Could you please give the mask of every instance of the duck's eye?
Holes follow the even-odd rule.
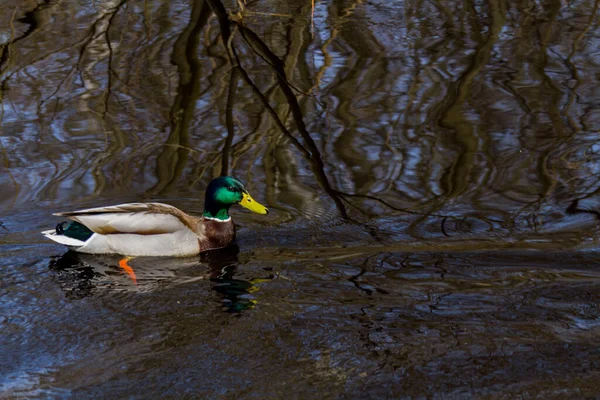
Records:
[[[232,192],[236,191],[235,190],[233,186],[229,186],[227,189]]]

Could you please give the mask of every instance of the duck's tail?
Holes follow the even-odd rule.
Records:
[[[93,234],[93,232],[83,225],[74,221],[69,222],[63,222],[58,224],[55,229],[40,232],[46,237],[58,243],[71,247],[82,247]]]
[[[45,231],[41,232],[45,237],[58,243],[71,247],[79,247],[84,246],[85,242],[78,239],[73,238],[57,233],[55,229]]]

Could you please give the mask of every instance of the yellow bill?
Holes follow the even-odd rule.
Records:
[[[242,206],[256,213],[261,214],[266,214],[268,213],[268,209],[259,203],[254,200],[246,191],[245,193],[244,191],[242,200],[238,203]]]

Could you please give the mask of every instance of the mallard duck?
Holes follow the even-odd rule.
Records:
[[[96,254],[118,254],[128,256],[192,256],[209,250],[227,247],[235,239],[235,228],[229,213],[229,208],[236,203],[258,214],[268,214],[268,209],[253,199],[240,181],[232,177],[224,176],[212,180],[206,190],[203,217],[191,216],[171,205],[160,203],[131,203],[52,214],[73,220],[58,224],[56,228],[42,232],[47,238],[67,246],[76,252]]]

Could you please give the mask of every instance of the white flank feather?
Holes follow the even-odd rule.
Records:
[[[155,230],[159,230],[163,232],[175,232],[187,229],[185,225],[175,216],[168,214],[162,214],[146,212],[138,212],[134,213],[111,213],[84,215],[77,215],[70,218],[79,222],[93,231],[103,233],[102,231],[109,228],[122,233],[132,233]]]
[[[133,233],[151,231],[155,231],[164,233],[171,232],[176,232],[187,228],[179,218],[172,214],[155,212],[153,207],[159,206],[163,208],[179,211],[178,209],[170,205],[161,203],[127,203],[118,205],[80,210],[74,212],[58,213],[52,214],[58,216],[64,216],[72,220],[79,222],[95,232],[103,234],[108,233],[112,230],[122,233]]]

